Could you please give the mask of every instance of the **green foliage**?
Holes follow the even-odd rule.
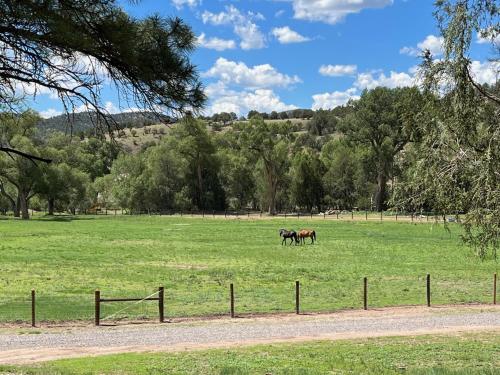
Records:
[[[432,201],[433,205],[443,210],[457,210],[466,212],[464,223],[465,241],[474,247],[480,257],[485,257],[491,251],[495,256],[500,242],[500,176],[497,169],[500,164],[500,126],[498,113],[500,106],[499,84],[490,86],[478,84],[471,73],[470,48],[474,33],[489,34],[491,40],[499,36],[498,21],[499,10],[497,1],[489,0],[465,0],[455,1],[441,0],[436,3],[436,16],[444,41],[444,58],[435,62],[428,51],[424,56],[421,69],[426,90],[440,95],[439,100],[431,97],[427,100],[426,116],[422,118],[421,131],[423,138],[420,154],[413,167],[413,174],[408,176],[413,194],[406,199],[414,205]],[[500,51],[497,46],[493,48],[492,61],[498,61]]]
[[[419,116],[423,106],[423,96],[416,88],[402,88],[393,89],[378,87],[373,90],[363,92],[359,101],[352,103],[353,109],[351,113],[347,115],[342,125],[342,129],[350,141],[363,146],[370,150],[371,163],[376,172],[377,191],[375,195],[375,205],[378,212],[385,209],[388,195],[386,188],[388,180],[393,177],[393,168],[394,158],[403,150],[407,143],[417,138],[418,134],[416,130]]]
[[[323,198],[323,189],[322,178],[324,171],[324,166],[317,153],[310,149],[305,149],[301,152],[296,154],[292,162],[291,171],[291,199],[297,206],[306,208],[310,212],[314,206],[319,212]]]

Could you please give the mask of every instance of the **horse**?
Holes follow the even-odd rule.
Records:
[[[282,245],[285,244],[286,246],[286,239],[290,238],[292,240],[290,244],[290,245],[295,241],[296,244],[298,244],[298,240],[297,233],[294,231],[293,230],[289,231],[283,228],[279,230],[280,237],[283,237],[282,244]]]
[[[298,238],[301,244],[304,243],[305,243],[305,238],[307,237],[311,238],[311,244],[314,244],[314,242],[316,239],[316,234],[314,230],[309,230],[303,229],[298,232]]]

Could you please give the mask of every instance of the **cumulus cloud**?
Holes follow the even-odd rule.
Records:
[[[356,93],[356,88],[351,88],[345,91],[336,91],[329,93],[325,93],[313,95],[313,103],[312,108],[313,110],[324,109],[331,109],[336,107],[347,103],[351,99],[356,100],[360,98]]]
[[[417,56],[421,55],[423,51],[427,50],[430,51],[433,56],[438,56],[443,54],[443,48],[444,38],[435,36],[436,35],[429,35],[422,41],[417,44],[417,47],[410,47],[406,46],[400,49],[400,53],[405,54],[411,56]]]
[[[207,38],[204,32],[197,38],[198,45],[204,48],[211,49],[219,51],[223,51],[227,49],[232,49],[236,48],[236,44],[234,40],[230,40],[222,39],[215,37]]]
[[[230,84],[237,85],[251,89],[275,87],[286,87],[302,81],[297,75],[291,76],[278,72],[274,67],[269,64],[257,65],[249,68],[244,62],[236,62],[228,60],[224,58],[219,58],[211,68],[202,75],[205,77],[215,78],[226,84]]]
[[[40,116],[45,119],[57,116],[62,114],[62,112],[52,108],[47,109],[47,110],[39,112]]]
[[[357,78],[354,84],[355,87],[361,90],[366,89],[373,89],[380,86],[391,88],[402,87],[409,87],[414,86],[416,82],[416,78],[409,74],[404,72],[399,72],[391,71],[387,77],[383,72],[377,74],[372,72],[362,73],[358,74]]]
[[[180,9],[184,6],[186,5],[192,8],[196,6],[201,5],[202,0],[172,0],[172,4],[178,9]]]
[[[299,43],[308,41],[311,39],[301,35],[287,26],[282,27],[277,27],[272,29],[272,35],[276,37],[281,44]]]
[[[357,71],[357,66],[355,65],[323,65],[319,68],[319,72],[321,75],[328,76],[349,76],[354,75]]]
[[[212,13],[208,11],[203,12],[202,17],[203,23],[219,26],[220,25],[231,25],[235,34],[241,39],[240,46],[244,50],[264,48],[266,44],[264,35],[256,24],[251,20],[261,20],[265,18],[259,13],[248,12],[245,14],[241,12],[235,7],[232,4],[226,7],[226,12]]]
[[[493,85],[497,82],[500,77],[500,62],[496,61],[490,61],[484,62],[476,61],[472,61],[471,66],[471,74],[475,81],[481,84],[485,84]]]
[[[263,112],[282,111],[298,108],[293,105],[285,104],[273,90],[269,89],[239,90],[241,91],[229,89],[227,85],[220,81],[207,86],[205,91],[210,101],[207,111],[210,114],[225,112],[234,112],[240,115],[246,115],[251,109]]]
[[[345,18],[348,14],[358,13],[367,8],[382,8],[393,4],[393,0],[293,0],[294,18],[299,19],[313,21],[319,21],[331,24],[337,23]]]

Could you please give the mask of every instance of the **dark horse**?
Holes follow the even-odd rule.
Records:
[[[286,244],[286,240],[289,238],[292,240],[290,244],[290,245],[295,241],[296,245],[298,243],[298,239],[297,234],[294,230],[289,231],[285,229],[280,229],[279,231],[280,237],[283,237],[282,244]]]
[[[307,237],[311,238],[311,244],[313,244],[316,239],[316,234],[314,230],[309,230],[303,229],[299,231],[298,236],[300,243],[305,243],[305,238]]]

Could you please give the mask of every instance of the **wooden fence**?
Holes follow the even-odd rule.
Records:
[[[99,327],[101,321],[101,304],[115,302],[133,302],[158,301],[158,305],[159,323],[165,322],[165,307],[164,303],[165,297],[165,291],[162,285],[153,295],[159,295],[156,297],[149,296],[142,298],[101,298],[101,290],[96,290],[94,294],[95,307],[94,324]],[[229,314],[231,318],[236,317],[236,304],[237,300],[236,289],[233,282],[229,284]],[[369,288],[368,277],[362,278],[362,305],[364,310],[368,310],[369,304],[368,294]],[[301,282],[295,281],[295,314],[301,314]],[[31,292],[31,326],[36,327],[36,294],[34,288]],[[426,303],[427,307],[431,307],[431,274],[426,274]],[[493,306],[497,304],[497,275],[495,272],[493,276],[492,301]]]

